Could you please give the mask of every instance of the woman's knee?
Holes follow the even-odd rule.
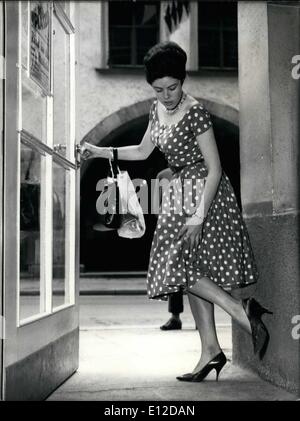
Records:
[[[196,303],[198,306],[205,307],[211,306],[213,303],[202,296],[200,291],[195,290],[194,286],[191,286],[187,288],[187,292],[189,299]]]

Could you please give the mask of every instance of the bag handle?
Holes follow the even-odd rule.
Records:
[[[118,162],[118,152],[117,148],[113,148],[113,162],[110,157],[109,161],[111,172],[113,178],[117,178],[117,174],[120,173],[120,170],[117,164]]]

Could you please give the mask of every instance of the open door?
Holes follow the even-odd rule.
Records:
[[[10,1],[6,3],[6,99],[4,153],[4,310],[6,325],[6,338],[4,342],[4,400],[40,400],[45,398],[78,368],[79,335],[78,299],[79,291],[79,181],[75,139],[75,74],[76,52],[75,32],[77,7],[76,2]]]

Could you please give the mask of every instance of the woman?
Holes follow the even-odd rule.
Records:
[[[152,87],[156,97],[150,109],[148,126],[140,145],[117,147],[119,160],[146,160],[156,146],[163,152],[173,173],[168,191],[163,194],[162,211],[159,215],[151,249],[147,280],[149,298],[166,300],[169,294],[182,290],[187,292],[193,316],[200,335],[201,343],[201,353],[199,361],[192,372],[176,377],[180,381],[198,382],[203,380],[213,368],[216,372],[216,381],[227,360],[218,342],[214,317],[214,304],[218,305],[240,324],[252,337],[254,352],[263,358],[270,336],[261,318],[262,314],[270,312],[262,307],[255,299],[237,300],[224,289],[246,286],[258,281],[258,275],[246,227],[239,210],[233,190],[228,178],[222,170],[209,114],[202,104],[182,90],[186,74],[185,68],[187,57],[183,49],[174,42],[164,42],[156,45],[149,50],[144,59],[147,81]],[[112,159],[112,148],[100,147],[85,143],[82,157],[99,157]]]

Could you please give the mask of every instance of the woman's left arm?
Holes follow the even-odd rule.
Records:
[[[203,211],[203,218],[205,218],[208,212],[212,202],[216,194],[222,173],[222,169],[212,126],[207,131],[196,137],[200,149],[206,164],[208,172],[201,201],[200,206]],[[190,252],[196,244],[197,244],[201,241],[202,223],[198,217],[193,215],[187,219],[187,223],[181,229],[178,236],[179,240],[182,237],[189,241],[189,246]]]
[[[204,211],[204,219],[208,212],[212,202],[216,194],[222,173],[222,169],[221,165],[218,151],[213,130],[212,126],[211,128],[202,134],[197,137],[197,141],[205,162],[208,172],[206,179],[203,195],[204,204],[202,208]]]

